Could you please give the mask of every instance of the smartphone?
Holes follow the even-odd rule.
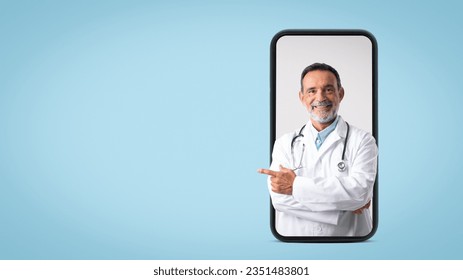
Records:
[[[271,214],[270,218],[272,232],[277,239],[287,242],[353,242],[366,240],[373,236],[378,225],[378,157],[377,70],[377,42],[372,34],[364,30],[283,30],[275,35],[271,42],[270,103],[271,107],[270,161],[273,172],[268,178]],[[282,178],[287,178],[290,183],[286,183]]]

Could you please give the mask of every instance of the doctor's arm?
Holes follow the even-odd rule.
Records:
[[[327,211],[321,212],[313,211],[303,205],[294,199],[292,195],[274,192],[272,189],[272,178],[276,178],[270,173],[280,171],[280,166],[290,166],[290,161],[287,154],[284,153],[283,145],[277,140],[275,143],[272,155],[272,163],[269,170],[265,169],[259,169],[258,172],[260,173],[269,175],[267,183],[268,183],[268,189],[270,194],[273,207],[277,210],[300,218],[316,222],[332,224],[337,225],[339,214],[337,211]]]
[[[340,210],[355,211],[368,205],[372,197],[374,183],[376,178],[377,164],[377,148],[375,140],[371,135],[368,134],[360,140],[359,147],[352,156],[355,158],[351,164],[348,176],[317,177],[313,178],[297,176],[294,181],[292,191],[292,195],[294,199],[312,211],[323,211]]]

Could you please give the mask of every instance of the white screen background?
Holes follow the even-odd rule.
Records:
[[[337,70],[340,76],[342,85],[345,91],[345,95],[340,105],[339,114],[350,124],[372,133],[372,114],[373,110],[372,99],[372,42],[366,36],[316,36],[286,35],[277,40],[276,51],[276,138],[283,134],[301,128],[309,119],[307,111],[300,102],[298,95],[300,88],[300,76],[304,68],[313,63],[317,62],[329,64]]]

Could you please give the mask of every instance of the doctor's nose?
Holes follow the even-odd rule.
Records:
[[[318,90],[316,91],[314,96],[317,101],[322,101],[326,100],[326,92],[323,90]]]

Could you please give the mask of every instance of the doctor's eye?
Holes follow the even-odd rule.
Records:
[[[316,90],[314,89],[310,89],[306,92],[310,95],[314,95],[316,92]]]
[[[334,92],[334,88],[333,87],[329,87],[325,89],[325,92],[328,93],[333,93]]]

